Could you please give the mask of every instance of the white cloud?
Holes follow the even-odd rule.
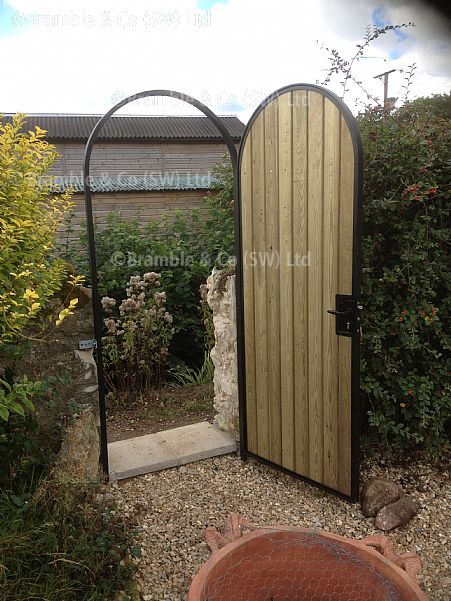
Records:
[[[373,10],[382,4],[365,0],[280,0],[276,2],[257,0],[230,0],[225,4],[217,4],[209,11],[200,10],[197,0],[130,0],[126,2],[99,0],[93,5],[92,0],[8,0],[17,21],[24,24],[0,39],[0,54],[9,58],[2,62],[2,86],[0,106],[3,111],[104,113],[120,97],[146,89],[169,88],[193,95],[219,113],[233,112],[241,106],[245,107],[239,115],[246,119],[265,95],[288,83],[322,80],[328,57],[315,45],[317,40],[337,49],[345,56],[350,56],[366,25],[371,22]],[[417,61],[420,74],[415,78],[414,95],[450,90],[451,86],[449,58],[450,43],[443,21],[432,10],[418,2],[405,3],[393,0],[384,4],[384,16],[394,23],[413,20],[417,23],[408,40],[398,42],[392,33],[377,42],[368,54],[374,57],[358,63],[356,72],[375,94],[381,95],[383,85],[372,77],[387,69],[404,67]],[[185,104],[158,99],[138,102],[127,106],[124,112],[149,113],[190,113],[195,111]],[[390,95],[400,96],[401,74],[395,73],[390,78]],[[402,47],[402,56],[396,60],[389,60],[389,53]],[[348,102],[352,102],[355,93],[349,95]]]

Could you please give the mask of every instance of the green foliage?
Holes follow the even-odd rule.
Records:
[[[169,352],[190,364],[201,365],[203,358],[204,325],[199,305],[199,287],[205,281],[214,265],[224,266],[233,254],[234,242],[234,228],[230,189],[231,168],[227,164],[215,171],[216,188],[205,201],[205,207],[186,213],[178,212],[171,217],[165,216],[159,221],[142,224],[138,216],[134,219],[127,219],[114,212],[109,215],[105,229],[96,231],[96,252],[101,294],[114,298],[119,303],[123,300],[125,283],[135,274],[150,270],[161,273],[163,286],[167,294],[167,309],[173,317],[174,335]],[[89,282],[89,269],[86,236],[85,232],[79,239],[70,241],[61,251],[62,256],[72,263],[80,273],[85,274]]]
[[[4,354],[9,345],[22,336],[24,328],[46,308],[49,300],[62,285],[66,277],[66,265],[62,259],[50,259],[50,253],[55,241],[57,230],[70,206],[70,193],[53,197],[51,180],[44,183],[43,178],[57,157],[54,147],[44,140],[45,131],[36,126],[36,132],[20,133],[25,121],[24,115],[14,115],[12,124],[3,124],[0,120],[0,355]],[[11,382],[0,378],[0,421],[8,421],[10,414],[15,413],[24,416],[25,411],[34,410],[33,399],[39,392],[42,383],[25,380]],[[61,310],[56,321],[56,326],[70,314],[77,303],[77,299],[72,299],[68,307]],[[0,442],[7,438],[2,426],[0,432]]]
[[[175,386],[190,386],[210,383],[213,381],[214,369],[213,363],[208,353],[205,353],[204,358],[204,362],[200,368],[191,368],[185,365],[176,367],[171,369],[170,378],[170,385]]]
[[[10,488],[12,491],[21,486],[21,482],[34,473],[38,474],[42,472],[48,460],[39,433],[39,428],[35,416],[30,411],[23,416],[12,414],[7,422],[0,423],[0,434],[2,441],[0,448],[1,459],[0,466],[0,489]]]
[[[433,118],[441,118],[447,120],[449,120],[451,116],[451,105],[450,94],[435,94],[430,97],[421,97],[408,102],[398,110],[400,114],[405,114],[407,119],[413,116],[424,121],[424,120],[430,117]]]
[[[450,133],[451,95],[419,99],[390,114],[375,109],[361,116],[359,122],[364,148],[363,271],[362,297],[365,308],[363,319],[362,387],[370,406],[369,423],[383,436],[402,445],[418,443],[431,450],[437,450],[446,438],[445,431],[451,408],[451,341],[445,324],[450,323],[451,297],[451,267],[449,252],[451,226],[449,201]]]
[[[106,366],[109,372],[109,381],[112,385],[112,389],[121,392],[131,391],[137,393],[161,386],[165,378],[169,344],[174,332],[172,325],[173,318],[165,308],[166,294],[161,288],[161,275],[154,272],[147,272],[143,276],[135,275],[130,278],[126,292],[126,297],[119,305],[118,314],[114,315],[116,300],[109,297],[102,297],[102,305],[108,316],[104,321],[107,332],[103,340],[103,353]]]
[[[42,393],[42,382],[38,381],[29,381],[25,375],[21,381],[10,384],[4,380],[0,379],[0,419],[6,422],[9,418],[9,414],[13,412],[23,417],[25,415],[25,410],[34,411],[33,399],[37,396]],[[2,439],[0,435],[0,443]]]
[[[53,419],[52,413],[60,403],[67,407],[63,378],[49,377],[41,383],[38,398],[45,392],[52,392],[52,402],[48,405],[37,404],[36,412],[13,412],[7,422],[2,422],[0,426],[7,439],[7,444],[0,445],[0,594],[0,601],[23,601],[30,598],[44,601],[101,600],[113,598],[116,591],[123,589],[132,571],[130,557],[133,553],[130,534],[114,509],[103,502],[97,484],[84,485],[65,481],[64,472],[59,478],[55,477],[54,462],[62,440],[63,421]]]
[[[28,482],[19,492],[4,491],[0,496],[0,600],[5,601],[22,601],[27,598],[45,601],[102,601],[113,597],[124,585],[134,571],[130,558],[140,550],[131,548],[125,525],[116,513],[114,507],[101,504],[95,498],[97,486],[76,487],[43,481],[37,485]]]
[[[70,208],[69,194],[56,197],[52,195],[52,183],[43,183],[42,179],[57,157],[54,148],[43,139],[45,132],[36,126],[36,132],[20,133],[25,120],[23,115],[15,115],[12,124],[3,124],[0,120],[0,347],[15,339],[28,322],[43,309],[51,296],[60,288],[65,276],[65,265],[61,259],[51,261],[49,254],[54,242],[57,230],[66,212]]]
[[[24,376],[13,385],[11,395],[14,395],[14,388],[21,390],[19,394],[26,395],[26,402],[22,403],[23,411],[11,411],[8,421],[0,420],[0,487],[9,487],[14,488],[31,474],[39,474],[49,467],[61,445],[63,429],[74,413],[80,410],[80,406],[67,398],[66,388],[70,380],[66,374],[49,376],[38,382],[31,382]]]
[[[231,263],[234,252],[235,237],[234,224],[233,174],[232,164],[228,155],[225,155],[220,163],[215,166],[213,170],[214,181],[213,190],[210,196],[205,199],[209,210],[208,211],[203,233],[204,237],[203,243],[206,244],[210,256],[213,260],[211,266],[222,268]]]

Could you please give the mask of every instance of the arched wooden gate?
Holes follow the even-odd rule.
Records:
[[[361,145],[355,121],[349,110],[337,96],[318,86],[299,84],[280,89],[264,101],[254,113],[245,131],[239,154],[239,199],[237,210],[239,226],[238,271],[239,307],[238,333],[242,456],[252,457],[301,477],[350,499],[358,497],[359,401],[359,324]]]

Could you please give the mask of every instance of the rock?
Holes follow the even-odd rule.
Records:
[[[409,497],[403,496],[399,500],[384,507],[378,512],[375,522],[375,526],[380,529],[386,531],[405,525],[409,521],[418,513],[418,505]]]
[[[363,514],[367,517],[374,517],[384,507],[399,500],[404,494],[402,487],[390,479],[379,477],[373,477],[365,483],[361,493],[361,506]]]
[[[214,270],[207,280],[207,295],[206,299],[212,311],[215,337],[215,345],[210,353],[214,366],[214,407],[216,411],[215,421],[219,428],[228,432],[238,440],[239,436],[239,417],[236,332],[235,279],[234,271],[225,269],[220,271]]]
[[[88,482],[97,478],[99,473],[99,458],[100,448],[99,435],[96,420],[91,410],[89,409],[82,412],[75,422],[66,431],[63,439],[56,470],[59,476],[68,481],[77,481]]]

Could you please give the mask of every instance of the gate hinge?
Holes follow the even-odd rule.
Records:
[[[80,340],[78,343],[79,350],[86,350],[93,349],[97,348],[97,341],[94,339],[88,339],[86,340]]]

